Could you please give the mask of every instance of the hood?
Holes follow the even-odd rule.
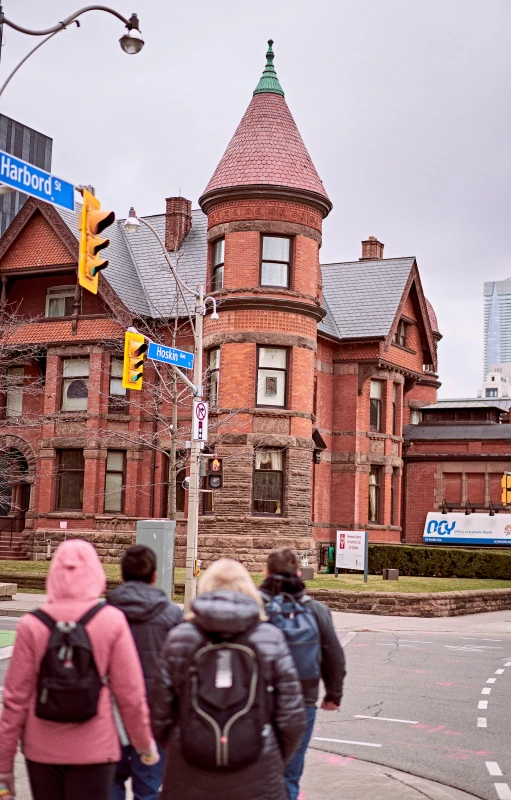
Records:
[[[260,620],[260,609],[256,602],[248,596],[241,593],[223,590],[216,590],[199,595],[192,603],[192,609],[196,624],[205,631],[216,633],[226,638],[242,633],[255,624]]]
[[[47,594],[50,602],[70,600],[89,601],[97,600],[106,588],[106,577],[94,547],[85,540],[76,539],[64,541],[57,549],[51,563],[46,583]]]
[[[107,601],[121,610],[129,620],[140,622],[146,622],[163,612],[168,604],[168,598],[164,591],[142,581],[127,581],[110,592],[107,597]]]
[[[283,592],[294,596],[298,597],[305,593],[306,587],[302,579],[297,575],[290,573],[276,573],[268,576],[259,588],[261,592],[272,597]]]

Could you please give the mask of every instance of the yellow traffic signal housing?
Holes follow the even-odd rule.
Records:
[[[123,370],[122,386],[127,389],[131,389],[142,390],[142,385],[144,356],[149,346],[145,342],[145,338],[142,334],[126,331],[125,336],[125,340]]]
[[[214,457],[209,459],[208,460],[207,468],[208,488],[211,489],[218,489],[223,487],[223,463],[222,458]]]
[[[505,472],[501,480],[502,494],[502,505],[511,505],[511,473]]]
[[[80,233],[78,275],[79,285],[97,295],[98,287],[98,272],[108,267],[108,260],[97,255],[99,251],[109,246],[109,240],[98,235],[115,221],[115,212],[105,210],[101,211],[101,205],[94,195],[87,190],[83,188],[83,204],[78,226]]]

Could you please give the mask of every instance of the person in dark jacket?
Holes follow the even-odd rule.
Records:
[[[199,596],[193,601],[191,619],[170,632],[162,651],[151,699],[153,730],[157,742],[167,749],[167,766],[161,796],[162,800],[288,800],[284,780],[284,764],[291,758],[303,735],[305,724],[303,697],[292,658],[282,632],[265,621],[262,600],[246,569],[240,563],[227,559],[220,559],[208,568],[199,585]],[[270,687],[272,702],[268,706],[268,722],[264,727],[262,752],[254,762],[236,771],[202,769],[186,760],[182,751],[182,735],[179,722],[179,711],[188,690],[189,667],[196,652],[210,641],[236,641],[236,636],[242,636],[244,642],[256,652],[266,688]],[[212,685],[216,685],[220,667],[217,663],[216,674],[211,675]]]
[[[126,551],[121,560],[121,570],[124,583],[107,594],[107,602],[121,610],[125,614],[134,639],[142,667],[146,688],[149,697],[160,651],[168,633],[175,626],[182,622],[183,616],[181,609],[174,603],[170,601],[163,590],[156,588],[157,573],[156,555],[152,549],[143,545],[134,545]],[[122,757],[117,767],[111,800],[125,800],[126,795],[125,782],[131,777],[134,800],[158,800],[164,769],[164,752],[160,751],[160,761],[157,765],[149,767],[144,764],[121,730]]]
[[[267,577],[259,588],[266,604],[275,596],[283,593],[291,596],[300,603],[306,603],[313,613],[319,630],[321,656],[320,669],[325,688],[325,694],[320,707],[326,711],[337,711],[340,706],[346,671],[344,653],[336,634],[329,609],[323,604],[307,596],[305,584],[301,579],[298,556],[291,548],[279,548],[269,554],[267,566]],[[285,779],[290,800],[297,800],[299,793],[299,785],[304,767],[305,755],[312,736],[316,715],[316,707],[319,697],[319,679],[316,685],[303,687],[306,710],[306,728],[299,747],[286,766]]]

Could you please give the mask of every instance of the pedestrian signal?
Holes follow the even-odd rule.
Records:
[[[145,356],[148,346],[145,341],[145,337],[141,334],[129,331],[125,332],[125,340],[123,370],[122,386],[127,389],[131,389],[142,390],[143,365]]]
[[[502,491],[502,505],[511,505],[511,473],[505,472],[503,476],[501,481]]]
[[[209,489],[217,489],[222,488],[223,482],[223,469],[222,458],[214,457],[207,460],[207,484]]]
[[[113,211],[101,210],[101,204],[93,194],[87,190],[83,188],[83,204],[78,223],[78,227],[80,234],[78,272],[79,284],[92,293],[97,294],[98,288],[99,272],[108,266],[108,260],[100,257],[97,253],[109,245],[109,240],[101,237],[99,234],[115,222],[115,215]]]

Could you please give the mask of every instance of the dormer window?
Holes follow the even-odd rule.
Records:
[[[400,320],[396,330],[393,337],[392,343],[398,345],[402,347],[406,347],[407,331],[408,325],[404,320]]]
[[[59,286],[47,289],[46,302],[46,317],[52,318],[59,317],[67,317],[73,315],[74,305],[75,286]]]

